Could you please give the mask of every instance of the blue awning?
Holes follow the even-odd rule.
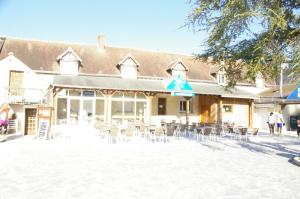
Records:
[[[191,96],[189,97],[195,96],[195,92],[193,90],[191,86],[184,78],[179,75],[177,77],[170,82],[166,88],[173,96]]]
[[[300,100],[300,84],[299,84],[288,97],[287,99],[290,100]]]

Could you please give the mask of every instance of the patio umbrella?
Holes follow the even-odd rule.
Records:
[[[186,80],[186,79],[179,75],[177,77],[172,79],[166,87],[167,90],[170,91],[172,96],[183,96],[186,100],[186,123],[188,126],[189,122],[189,101],[195,94],[191,86]]]

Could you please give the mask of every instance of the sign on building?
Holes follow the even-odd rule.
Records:
[[[300,100],[300,83],[292,92],[288,97],[287,99],[290,100]]]
[[[196,95],[195,94],[191,86],[182,76],[179,75],[169,83],[167,87],[166,87],[168,91],[171,91],[171,95],[174,96],[187,96],[191,97]]]
[[[51,122],[52,112],[52,108],[50,107],[38,107],[37,114],[38,125],[37,138],[40,139],[48,139],[50,136]]]

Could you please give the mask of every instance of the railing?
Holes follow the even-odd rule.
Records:
[[[7,96],[6,101],[7,103],[16,104],[45,104],[46,102],[46,96],[44,90],[40,89],[32,88],[7,88]]]

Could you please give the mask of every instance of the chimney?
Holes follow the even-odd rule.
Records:
[[[98,48],[102,50],[105,48],[105,35],[104,34],[100,34],[98,37]]]

